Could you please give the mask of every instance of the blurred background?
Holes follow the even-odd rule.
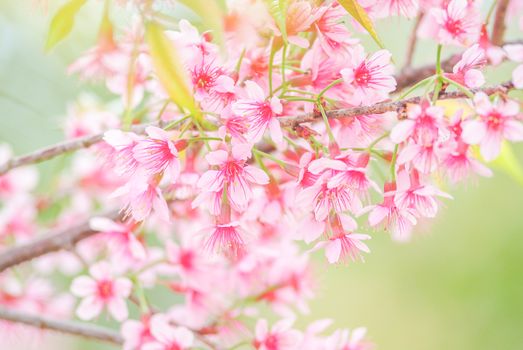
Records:
[[[422,227],[410,244],[393,243],[385,232],[374,232],[369,245],[373,253],[366,256],[366,262],[329,267],[321,256],[316,261],[316,271],[319,281],[318,297],[311,305],[311,314],[299,320],[301,326],[316,318],[333,318],[337,327],[367,326],[371,340],[381,349],[392,350],[418,349],[423,350],[490,350],[495,349],[514,350],[523,349],[523,187],[503,172],[496,171],[494,179],[486,179],[451,189],[455,200],[446,200],[437,219]],[[43,9],[30,1],[1,1],[0,6],[0,142],[11,144],[17,155],[63,139],[59,127],[68,103],[75,99],[83,86],[73,77],[68,77],[65,72],[67,65],[95,41],[102,2],[91,1],[79,17],[72,35],[49,54],[44,54],[43,49],[49,18]],[[393,18],[380,23],[378,31],[392,53],[397,65],[401,65],[412,22]],[[111,349],[93,342],[83,342],[67,337],[67,343],[53,341],[52,336],[48,348],[73,349]],[[415,58],[415,65],[431,61],[435,55],[435,46],[421,42]],[[509,79],[510,65],[506,64],[494,74],[488,72],[489,84]],[[52,14],[61,1],[50,1],[48,12]],[[515,146],[517,156],[523,159],[523,147]],[[512,29],[507,38],[522,37]],[[44,166],[44,172],[54,165],[51,161]],[[374,45],[364,38],[370,49]]]

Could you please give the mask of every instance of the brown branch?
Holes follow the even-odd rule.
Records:
[[[51,232],[41,238],[29,243],[12,248],[0,254],[0,273],[11,267],[55,251],[71,249],[80,241],[93,235],[99,232],[92,230],[89,226],[88,220],[78,225],[65,229]],[[116,211],[100,215],[113,219],[119,218],[120,214]]]
[[[505,22],[506,18],[507,10],[509,4],[509,0],[497,0],[499,1],[496,9],[495,18],[492,31],[491,39],[493,44],[498,46],[502,46],[506,27]]]
[[[335,119],[353,117],[361,115],[377,114],[381,114],[386,112],[401,111],[409,104],[416,104],[420,102],[423,97],[415,97],[394,102],[385,102],[367,106],[356,107],[326,111],[327,117]],[[311,122],[320,119],[322,115],[316,112],[296,116],[279,118],[280,124],[283,126],[287,126],[294,127],[302,123]],[[482,91],[489,95],[498,92],[505,92],[513,87],[512,82],[508,82],[495,86],[472,90],[474,92]],[[441,93],[438,99],[454,99],[466,97],[465,93],[458,91]]]
[[[38,163],[51,159],[63,154],[79,150],[83,148],[87,148],[103,140],[104,133],[100,133],[98,134],[90,135],[61,142],[21,156],[12,158],[0,165],[0,176],[13,169],[21,166]],[[138,133],[144,133],[147,126],[154,125],[160,125],[158,124],[139,124],[131,127],[131,131]],[[160,123],[161,126],[164,123]]]
[[[407,47],[406,58],[404,66],[402,70],[403,71],[407,69],[411,66],[416,47],[417,41],[417,32],[420,24],[424,16],[424,12],[420,12],[417,16],[410,35],[409,42]]]
[[[72,321],[66,321],[32,315],[18,311],[4,308],[0,308],[0,319],[12,322],[20,323],[41,329],[54,331],[97,340],[114,344],[119,345],[123,344],[123,340],[119,333],[109,329],[94,325],[81,323]]]

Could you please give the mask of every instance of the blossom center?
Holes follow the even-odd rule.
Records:
[[[113,295],[113,285],[112,281],[108,280],[103,280],[98,282],[98,294],[101,299],[108,299],[112,297]]]

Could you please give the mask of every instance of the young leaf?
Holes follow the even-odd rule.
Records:
[[[384,47],[377,33],[374,28],[374,26],[368,15],[363,7],[359,4],[357,0],[338,0],[339,4],[343,6],[346,11],[369,33],[378,46],[383,49]]]
[[[224,18],[223,12],[220,6],[216,0],[178,0],[183,4],[193,10],[196,14],[200,16],[203,24],[206,28],[212,31],[213,37],[216,43],[219,44],[223,43],[223,16]]]
[[[288,4],[288,0],[265,0],[268,7],[270,13],[274,19],[282,35],[283,41],[287,42],[286,18],[287,14]]]
[[[523,186],[523,166],[518,160],[510,144],[506,142],[503,142],[501,150],[499,157],[490,163],[493,167],[500,169],[514,179],[518,183]]]
[[[165,36],[163,28],[154,22],[150,22],[146,24],[146,39],[150,52],[154,69],[162,85],[172,100],[179,106],[187,109],[194,115],[199,115],[193,97],[187,84],[188,80],[184,67],[178,56],[173,43]]]
[[[75,16],[82,6],[85,4],[86,0],[70,0],[59,9],[56,13],[51,21],[49,30],[45,46],[45,50],[48,51],[65,38],[71,31],[74,25]]]

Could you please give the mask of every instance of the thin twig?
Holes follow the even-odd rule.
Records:
[[[103,133],[101,133],[64,142],[46,147],[23,156],[12,158],[2,165],[0,165],[0,176],[13,169],[22,166],[37,163],[51,159],[65,153],[92,146],[103,139]],[[407,69],[401,76],[397,77],[397,91],[418,81],[435,73],[435,69],[432,65],[414,69]],[[388,103],[379,103],[375,105],[367,107],[357,107],[347,110],[331,111],[326,114],[330,117],[338,118],[337,114],[344,114],[344,116],[352,116],[368,114],[378,114],[393,110],[395,108]],[[303,116],[280,118],[282,126],[296,125],[304,122],[308,122],[314,120],[309,116]],[[461,55],[455,55],[441,62],[442,69],[446,71],[451,71],[452,67],[459,59]],[[140,124],[132,126],[132,131],[136,133],[143,133],[146,127],[152,125],[164,126],[168,123],[163,122],[159,124]],[[406,100],[407,103],[415,103],[415,100]]]
[[[123,344],[123,340],[119,333],[112,330],[91,324],[87,324],[71,321],[66,321],[60,320],[28,314],[20,311],[5,309],[7,308],[0,308],[0,319],[32,326],[40,329],[49,330],[101,341],[119,345]]]
[[[89,219],[79,225],[65,229],[50,232],[43,237],[32,242],[22,245],[14,247],[0,254],[0,273],[6,269],[49,253],[61,250],[68,250],[73,248],[78,242],[100,232],[91,229],[89,225]],[[113,219],[120,217],[119,211],[113,211],[100,215]]]
[[[409,104],[416,104],[420,102],[421,97],[415,97],[394,102],[385,102],[367,106],[356,107],[326,111],[327,117],[335,119],[353,117],[362,115],[377,114],[381,114],[386,112],[401,111]],[[302,123],[310,122],[321,119],[321,114],[317,112],[313,113],[309,113],[297,116],[279,118],[280,124],[283,126],[287,126],[294,127]],[[503,92],[513,87],[510,81],[499,85],[473,90],[474,91],[482,91],[489,95],[498,92]],[[459,91],[441,93],[438,99],[453,99],[467,97],[463,92]]]
[[[424,16],[424,12],[420,12],[417,16],[411,32],[408,45],[406,54],[406,58],[404,66],[402,70],[403,71],[409,68],[412,64],[413,57],[415,52],[417,41],[417,32],[420,24]]]
[[[505,22],[506,18],[507,10],[509,4],[509,0],[499,0],[496,10],[494,22],[492,32],[491,39],[493,44],[498,46],[502,46],[506,27]]]
[[[22,156],[12,158],[0,165],[0,175],[4,174],[10,170],[21,166],[38,163],[54,158],[60,155],[78,150],[83,148],[87,148],[103,140],[104,133],[100,133],[98,134],[90,135],[61,142],[57,144],[49,146]],[[163,122],[158,123],[154,123],[134,125],[130,130],[136,133],[144,133],[147,126],[163,124]]]

